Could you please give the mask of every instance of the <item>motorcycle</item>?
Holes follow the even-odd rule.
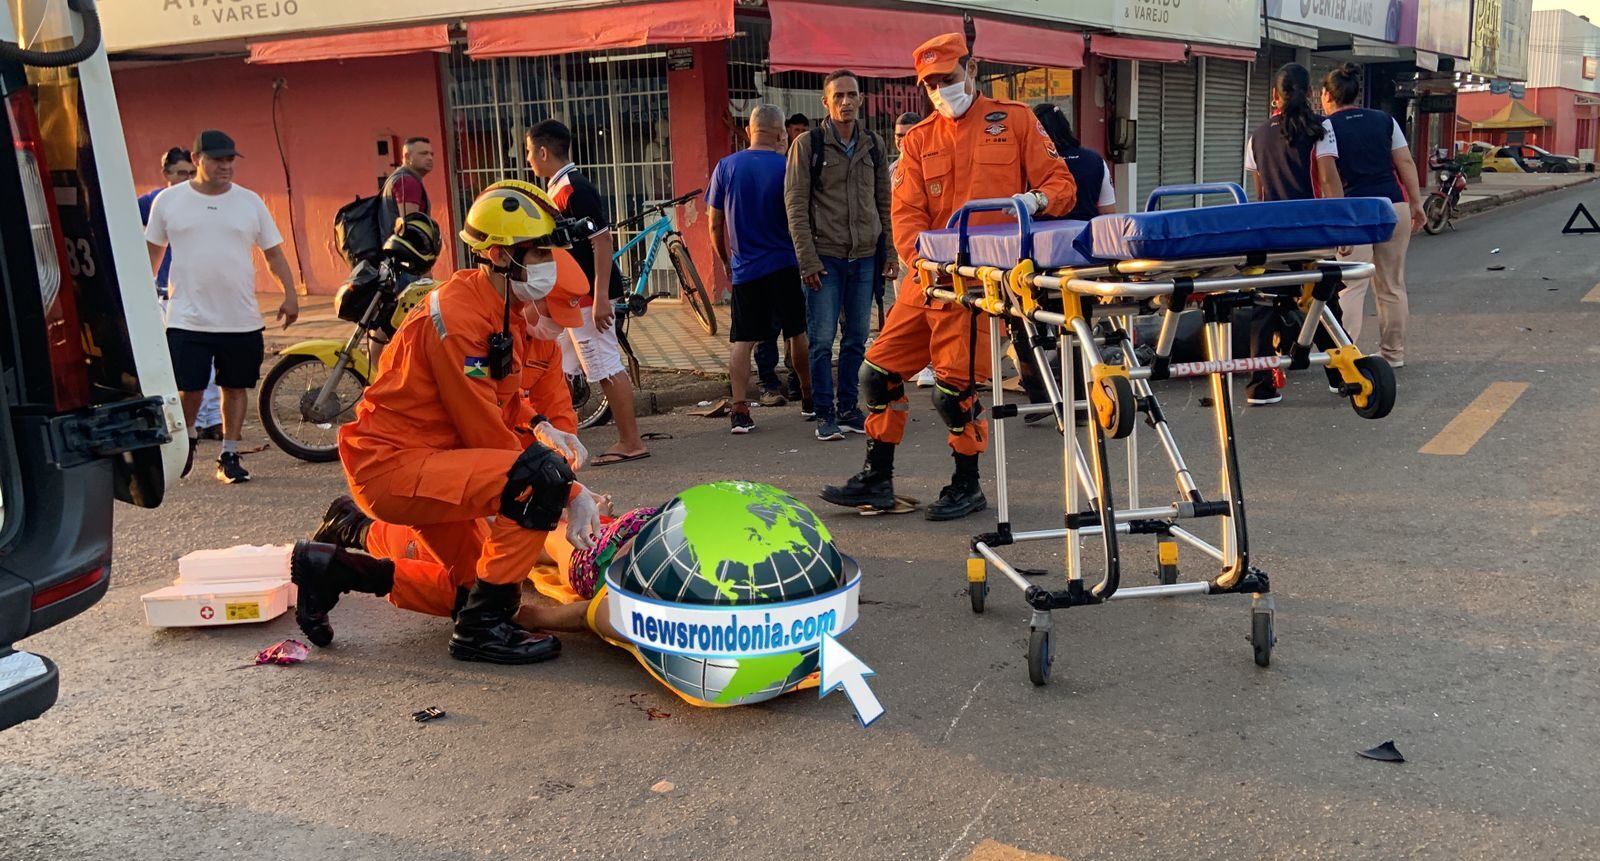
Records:
[[[1437,171],[1438,186],[1430,193],[1424,204],[1425,221],[1424,228],[1429,235],[1437,235],[1447,227],[1454,229],[1452,221],[1458,207],[1460,196],[1467,186],[1461,165],[1453,159],[1449,159],[1441,150],[1430,162],[1430,168]]]
[[[280,351],[278,360],[263,378],[257,402],[263,426],[273,443],[292,456],[308,462],[330,462],[338,459],[338,428],[354,419],[356,406],[375,375],[381,350],[414,307],[421,305],[439,284],[426,276],[399,287],[397,275],[387,261],[358,263],[335,298],[335,313],[356,326],[347,340],[315,339],[299,342]],[[592,391],[581,373],[566,374],[570,395],[581,418],[606,407],[603,396]]]
[[[340,426],[354,419],[356,405],[376,372],[377,357],[406,315],[426,298],[439,284],[426,276],[399,287],[397,274],[387,261],[359,262],[335,297],[335,310],[338,318],[354,323],[356,328],[346,340],[316,339],[299,342],[282,350],[260,386],[258,405],[263,426],[273,443],[292,456],[310,462],[329,462],[338,459],[337,435]]]

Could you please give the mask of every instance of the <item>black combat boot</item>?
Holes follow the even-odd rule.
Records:
[[[462,660],[516,665],[536,663],[558,657],[561,643],[554,635],[527,631],[515,625],[512,621],[521,603],[521,583],[493,584],[478,579],[456,615],[454,630],[449,646],[450,656]]]
[[[300,540],[295,543],[291,558],[291,580],[297,585],[296,622],[311,642],[320,647],[328,646],[335,635],[327,616],[344,593],[354,591],[380,596],[387,595],[393,587],[394,563],[389,560],[347,550],[332,544]]]
[[[374,519],[365,514],[349,496],[340,496],[331,503],[320,526],[309,539],[314,542],[333,544],[343,549],[367,552],[366,541],[368,530]]]
[[[869,439],[863,470],[850,478],[844,486],[825,486],[820,495],[822,499],[834,504],[849,507],[867,506],[885,510],[895,508],[895,496],[892,477],[895,444]]]
[[[932,521],[945,521],[958,519],[987,508],[987,500],[981,488],[978,475],[978,454],[967,455],[952,453],[956,463],[952,483],[943,488],[937,501],[926,510],[925,518]]]

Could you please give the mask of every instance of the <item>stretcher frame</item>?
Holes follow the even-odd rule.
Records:
[[[972,538],[966,572],[973,613],[984,613],[991,568],[1020,589],[1031,609],[1028,672],[1034,685],[1047,684],[1051,667],[1052,611],[1129,599],[1232,594],[1251,594],[1251,641],[1256,665],[1268,667],[1275,640],[1275,604],[1268,575],[1252,565],[1233,420],[1232,374],[1239,371],[1328,369],[1339,372],[1340,392],[1362,418],[1381,419],[1394,405],[1393,369],[1379,357],[1361,355],[1328,303],[1346,280],[1372,277],[1373,264],[1334,261],[1331,248],[1176,260],[1133,260],[1036,272],[1031,259],[1031,222],[1023,196],[969,202],[949,220],[959,230],[958,257],[952,264],[918,258],[914,265],[924,295],[988,316],[991,367],[998,374],[1002,357],[1001,316],[1020,321],[1030,352],[1048,390],[1050,404],[1007,405],[1003,385],[991,385],[997,509],[997,529]],[[1063,528],[1018,531],[1012,527],[1007,463],[1007,420],[1040,413],[1052,413],[1063,441]],[[1218,498],[1207,499],[1190,471],[1151,385],[1159,380],[1209,376],[1216,438],[1222,466]],[[1232,318],[1236,308],[1291,300],[1305,310],[1305,319],[1286,355],[1237,359],[1232,356]],[[971,213],[1009,211],[1018,223],[1020,256],[1010,269],[969,264],[966,228]],[[1137,419],[1140,414],[1158,439],[1172,469],[1180,498],[1168,505],[1145,505],[1141,499]],[[1066,590],[1053,591],[1034,583],[1000,552],[1012,543],[1065,540]],[[1156,535],[1159,585],[1121,587],[1120,535]],[[1197,296],[1204,319],[1205,362],[1171,363],[1179,316]],[[1221,573],[1208,580],[1179,583],[1178,546],[1180,542],[1221,564]],[[1153,360],[1146,366],[1134,352],[1132,334],[1134,317],[1153,312],[1162,317]],[[1081,540],[1096,536],[1104,544],[1105,568],[1097,585],[1085,587]],[[1243,190],[1231,184],[1163,187],[1150,195],[1149,210],[1164,196],[1230,193],[1243,204]],[[1106,454],[1107,438],[1126,440],[1127,477],[1115,490]],[[1052,377],[1045,350],[1056,340],[1041,333],[1040,324],[1060,327],[1060,376]],[[1213,543],[1190,531],[1194,520],[1220,519],[1220,541]],[[1073,390],[1076,363],[1084,362],[1082,401]],[[1324,352],[1313,348],[1319,330],[1334,344]],[[1120,346],[1121,361],[1107,361],[1104,347]],[[1079,440],[1077,417],[1085,413],[1086,440]],[[1098,318],[1111,326],[1097,335],[1093,323]],[[1115,504],[1119,491],[1126,491],[1126,508]],[[1054,298],[1062,311],[1045,310]]]

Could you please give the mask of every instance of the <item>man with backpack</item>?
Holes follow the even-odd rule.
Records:
[[[428,137],[410,137],[404,143],[402,164],[394,170],[384,184],[381,196],[381,235],[386,237],[396,229],[398,221],[406,215],[416,212],[431,216],[431,204],[423,180],[434,168],[434,152]],[[397,283],[403,287],[427,273],[412,274],[397,273]]]
[[[789,150],[784,194],[788,221],[806,291],[810,371],[818,441],[843,440],[843,432],[865,433],[865,416],[858,406],[858,376],[864,356],[875,289],[880,279],[897,275],[898,263],[884,251],[892,235],[890,216],[891,191],[887,149],[880,138],[857,122],[863,99],[857,76],[843,69],[825,77],[822,100],[829,116],[793,143]],[[843,331],[837,373],[837,393],[831,354],[842,324]]]

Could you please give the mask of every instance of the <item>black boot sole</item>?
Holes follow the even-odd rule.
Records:
[[[553,646],[536,654],[510,654],[495,650],[488,650],[461,643],[453,639],[449,644],[449,653],[452,658],[464,661],[492,663],[502,665],[527,665],[552,660],[560,655],[559,640],[555,641]]]
[[[845,489],[833,486],[826,486],[819,495],[820,498],[832,504],[850,508],[870,507],[880,509],[893,509],[896,505],[896,499],[892,490],[885,494],[877,494],[869,496],[848,494]]]
[[[931,506],[925,513],[925,519],[929,521],[950,521],[957,520],[986,509],[988,504],[986,498],[981,498],[976,501],[959,509],[939,509]]]
[[[297,585],[296,621],[299,628],[315,646],[324,647],[330,645],[334,637],[334,632],[327,615],[337,605],[339,597],[337,593],[325,602],[321,600],[313,602],[324,606],[319,616],[308,611],[308,594],[315,594],[320,600],[323,596],[312,581],[316,574],[310,569],[317,564],[310,558],[313,551],[302,542],[297,542],[291,556],[290,567],[291,581]],[[321,567],[325,571],[325,562]]]

